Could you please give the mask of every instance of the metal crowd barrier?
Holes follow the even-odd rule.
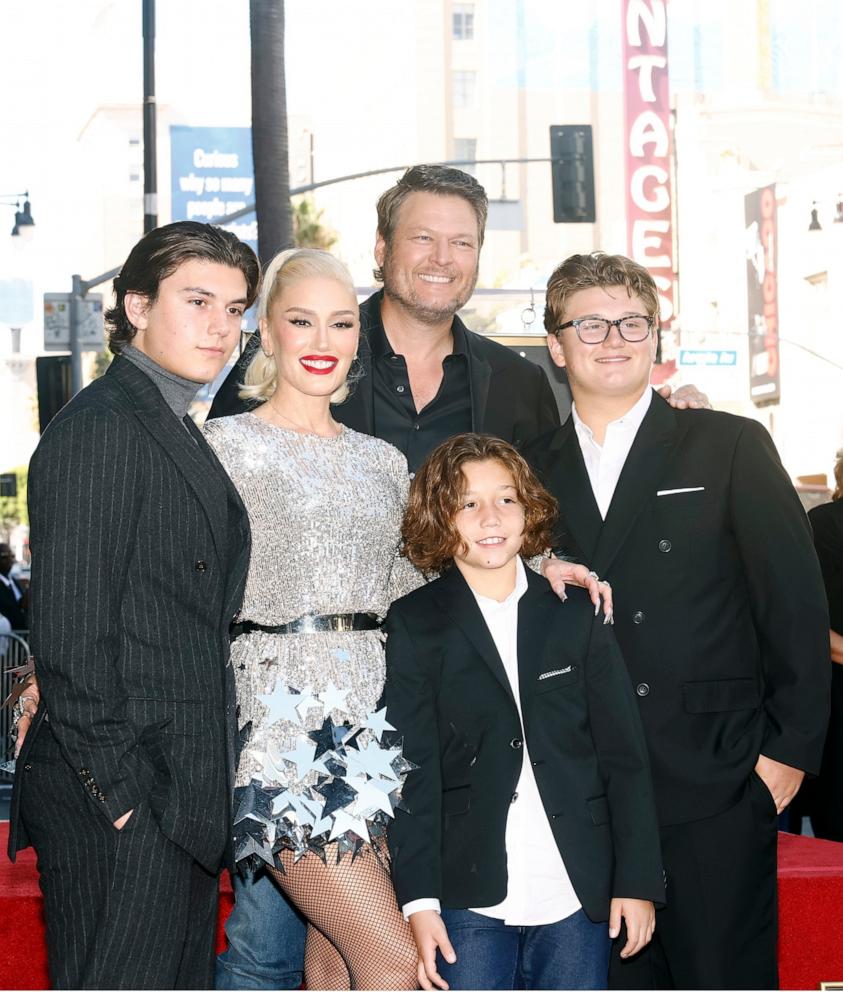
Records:
[[[13,678],[10,674],[11,670],[18,668],[26,664],[30,656],[30,649],[26,638],[29,631],[19,631],[0,634],[0,670],[3,676],[0,686],[0,702],[7,697],[12,687]],[[11,707],[0,707],[0,765],[13,757],[13,746],[10,734],[12,723]],[[0,784],[12,782],[13,777],[12,773],[0,768]]]

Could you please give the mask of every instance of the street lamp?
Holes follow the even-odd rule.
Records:
[[[17,237],[21,235],[21,228],[31,227],[35,224],[32,214],[28,191],[23,193],[7,194],[0,194],[0,198],[4,201],[1,205],[15,207],[15,218],[14,225],[11,231],[11,237]],[[20,198],[24,198],[22,211]]]

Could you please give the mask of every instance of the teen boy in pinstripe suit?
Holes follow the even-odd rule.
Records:
[[[9,856],[30,843],[36,847],[44,895],[50,970],[56,988],[212,988],[217,875],[227,844],[233,761],[233,685],[228,659],[228,625],[242,598],[249,553],[249,523],[237,493],[186,411],[197,390],[220,372],[239,338],[241,318],[256,294],[260,266],[251,250],[226,231],[185,221],[154,230],[135,246],[115,282],[116,305],[107,316],[115,359],[107,374],[79,393],[47,427],[30,466],[29,503],[32,531],[32,642],[43,700],[18,760]]]

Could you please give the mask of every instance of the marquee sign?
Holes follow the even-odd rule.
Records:
[[[628,254],[650,271],[658,287],[663,327],[669,327],[675,311],[676,291],[674,268],[673,201],[671,177],[669,84],[667,50],[667,16],[665,0],[621,0],[623,13],[623,52],[625,101],[626,201]]]

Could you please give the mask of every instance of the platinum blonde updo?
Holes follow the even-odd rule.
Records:
[[[326,251],[308,248],[294,248],[280,252],[270,261],[264,273],[258,303],[258,319],[261,329],[270,318],[272,308],[284,289],[304,279],[315,278],[333,279],[347,289],[356,306],[356,293],[352,278],[343,263]],[[244,384],[238,392],[241,398],[262,402],[268,400],[273,394],[277,386],[277,371],[275,359],[272,355],[267,356],[260,348],[246,370]],[[330,401],[334,404],[343,402],[348,396],[354,376],[350,373],[346,380],[331,396]]]

